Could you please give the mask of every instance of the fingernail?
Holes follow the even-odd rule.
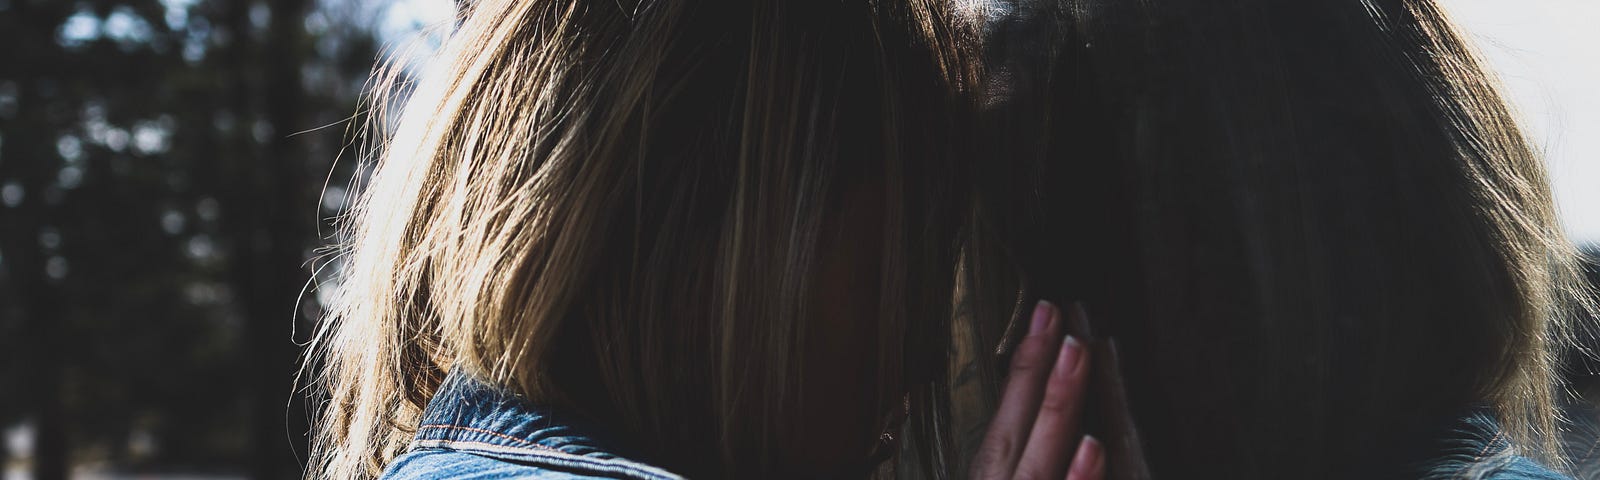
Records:
[[[1058,375],[1064,376],[1074,374],[1081,359],[1083,348],[1082,343],[1078,341],[1076,337],[1068,335],[1065,339],[1059,353],[1054,372]]]
[[[1094,338],[1094,334],[1090,325],[1086,309],[1081,301],[1075,301],[1070,306],[1068,310],[1067,317],[1068,328],[1070,332],[1090,339]]]
[[[1032,315],[1029,332],[1030,336],[1045,331],[1051,318],[1055,316],[1056,306],[1045,300],[1041,300],[1037,303]]]
[[[1098,472],[1104,461],[1104,453],[1103,444],[1091,435],[1085,435],[1081,442],[1082,444],[1078,450],[1076,457],[1073,461],[1073,465],[1084,465],[1086,472]],[[1074,466],[1074,471],[1078,468]]]

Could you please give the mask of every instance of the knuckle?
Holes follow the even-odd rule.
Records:
[[[1063,385],[1052,385],[1053,388],[1048,388],[1040,404],[1041,412],[1060,413],[1064,413],[1070,410],[1075,404],[1077,400],[1076,396],[1071,394],[1070,389]]]
[[[995,435],[995,438],[989,438],[989,445],[984,445],[984,448],[987,452],[987,457],[993,461],[1001,462],[1011,458],[1016,451],[1016,442],[1011,442],[1011,438],[1004,435]]]
[[[1011,363],[1011,370],[1013,374],[1022,374],[1039,371],[1048,367],[1049,359],[1042,354],[1045,346],[1042,338],[1027,338],[1019,347]]]
[[[1013,480],[1043,480],[1046,478],[1043,473],[1035,469],[1024,466],[1019,466],[1019,469],[1013,477]]]
[[[1016,450],[1014,441],[1005,435],[994,435],[987,440],[980,449],[979,457],[983,459],[983,464],[991,467],[1006,462],[1013,457]]]
[[[1013,363],[1011,370],[1013,375],[1024,375],[1044,370],[1044,362],[1036,360],[1019,359]]]

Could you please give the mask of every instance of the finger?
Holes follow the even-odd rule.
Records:
[[[1088,376],[1086,365],[1089,361],[1086,346],[1074,337],[1067,336],[1060,350],[1023,453],[1017,465],[1016,471],[1018,478],[1060,478],[1067,470],[1068,456],[1078,442]]]
[[[1105,478],[1106,471],[1105,450],[1099,441],[1091,436],[1085,436],[1072,460],[1071,469],[1066,476],[1066,480],[1101,480]]]
[[[1060,311],[1048,302],[1040,301],[1035,308],[1030,323],[1029,333],[1018,347],[1012,359],[1011,368],[1000,405],[990,423],[978,456],[974,463],[973,477],[982,479],[1009,478],[1022,451],[1022,447],[1034,422],[1059,343],[1058,336],[1061,328]]]
[[[1100,343],[1094,354],[1098,359],[1095,363],[1095,390],[1100,408],[1097,413],[1106,421],[1107,432],[1112,441],[1105,446],[1107,463],[1113,465],[1118,477],[1130,480],[1149,480],[1151,476],[1142,449],[1142,445],[1132,415],[1120,366],[1120,356],[1115,339],[1108,339]]]
[[[1066,321],[1065,325],[1067,334],[1074,336],[1084,341],[1091,344],[1095,343],[1095,337],[1086,310],[1081,301],[1075,301],[1069,306],[1065,317]]]

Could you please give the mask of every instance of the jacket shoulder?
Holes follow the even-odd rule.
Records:
[[[1484,478],[1488,480],[1570,480],[1571,477],[1553,471],[1525,457],[1518,456],[1512,458],[1500,468]]]
[[[632,479],[628,476],[587,471],[579,469],[567,470],[546,466],[527,464],[448,449],[415,449],[395,459],[385,471],[379,480],[435,480],[450,479],[483,480],[520,479],[553,480]]]

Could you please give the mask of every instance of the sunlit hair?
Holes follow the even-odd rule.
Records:
[[[827,211],[844,210],[843,191],[864,188],[883,201],[883,230],[863,238],[881,247],[880,378],[904,378],[911,391],[913,437],[934,460],[944,452],[936,429],[944,404],[943,370],[961,193],[954,181],[975,70],[963,53],[970,32],[937,2],[925,0],[828,1],[740,0],[572,1],[481,0],[444,47],[438,73],[421,79],[346,224],[343,269],[333,310],[317,335],[309,361],[325,397],[310,476],[345,479],[374,477],[410,441],[421,411],[452,366],[540,402],[574,409],[622,436],[647,460],[686,475],[760,478],[774,468],[775,438],[792,425],[798,391],[819,374],[798,361],[818,257],[818,233]],[[886,410],[902,403],[902,391],[879,391],[875,401]],[[393,101],[384,85],[373,105]]]
[[[1060,0],[1007,31],[1051,37],[1001,38],[993,42],[994,70],[1004,73],[992,120],[1001,157],[1018,159],[1011,168],[986,170],[981,233],[973,251],[991,269],[972,282],[991,306],[1013,300],[1019,279],[1036,296],[1087,302],[1099,334],[1118,337],[1134,410],[1155,474],[1211,478],[1405,478],[1450,431],[1449,421],[1481,406],[1495,413],[1518,452],[1563,468],[1554,442],[1558,428],[1555,363],[1590,304],[1577,276],[1577,255],[1559,227],[1544,169],[1477,59],[1432,0],[1162,0],[1115,2]]]

